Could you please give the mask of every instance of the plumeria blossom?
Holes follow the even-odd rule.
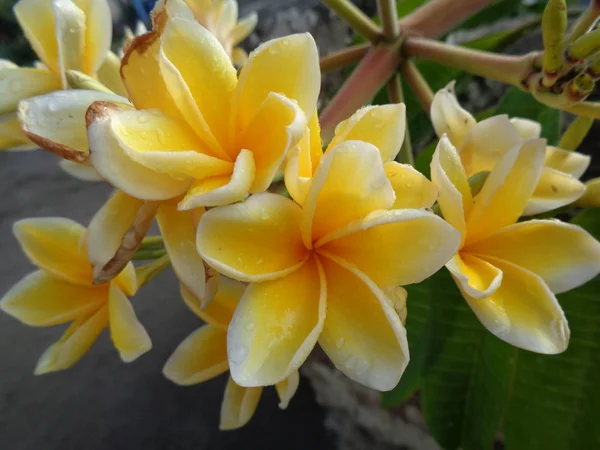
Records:
[[[396,194],[394,208],[420,208],[431,207],[437,199],[437,192],[435,187],[430,181],[411,166],[393,161],[401,149],[405,135],[406,121],[404,104],[390,104],[386,105],[364,107],[336,127],[335,134],[325,150],[325,154],[342,142],[357,140],[371,144],[379,150],[386,175]],[[301,205],[304,203],[309,185],[323,154],[318,118],[315,113],[308,124],[305,133],[295,150],[290,153],[285,169],[285,184],[292,198]],[[407,188],[412,191],[410,195],[406,195]]]
[[[275,384],[284,380],[302,364],[317,341],[338,369],[351,378],[371,388],[388,391],[396,385],[409,360],[405,329],[394,307],[403,308],[405,291],[397,286],[418,282],[433,274],[452,256],[460,242],[458,232],[441,219],[425,209],[392,209],[397,198],[385,172],[380,152],[374,145],[360,141],[343,141],[324,155],[311,181],[302,206],[285,197],[269,193],[255,194],[244,202],[208,210],[200,220],[197,236],[198,251],[208,264],[229,277],[250,283],[238,305],[228,330],[227,346],[231,375],[238,385],[249,387]],[[401,194],[407,197],[420,193],[407,190]]]
[[[19,67],[5,60],[0,60],[0,150],[9,149],[35,149],[39,143],[34,138],[33,145],[26,135],[21,132],[16,114],[18,101],[68,87],[65,72],[69,70],[76,70],[97,78],[115,92],[121,94],[125,93],[119,74],[119,58],[110,49],[112,34],[112,24],[110,11],[107,0],[19,0],[14,7],[14,12],[25,36],[42,63],[32,68]]]
[[[235,309],[245,289],[245,284],[222,277],[216,295],[208,306],[203,307],[200,301],[182,285],[181,294],[185,302],[194,313],[206,323],[187,337],[177,348],[166,363],[163,372],[166,377],[175,383],[184,386],[194,385],[211,379],[229,370],[227,355],[227,330]],[[241,387],[229,376],[221,408],[220,429],[229,430],[241,427],[249,421],[256,410],[263,388],[259,387]],[[286,409],[299,384],[299,374],[295,370],[283,381],[274,385],[280,399],[279,408]]]
[[[538,139],[529,140],[505,153],[491,171],[479,193],[473,196],[460,155],[447,137],[442,136],[431,163],[431,176],[439,191],[438,203],[445,220],[459,230],[462,236],[461,248],[447,266],[467,302],[484,326],[501,339],[515,346],[540,353],[552,354],[565,351],[569,340],[569,330],[566,318],[555,296],[585,283],[600,273],[600,243],[580,227],[555,220],[534,220],[518,222],[543,176],[546,149],[544,140]]]
[[[506,115],[494,116],[477,123],[474,117],[460,106],[454,92],[454,82],[437,92],[431,106],[431,117],[435,130],[439,137],[445,134],[457,149],[468,177],[478,173],[490,171],[506,153],[526,140],[540,138],[541,125],[534,121],[518,118],[509,119]],[[579,179],[590,165],[590,157],[580,153],[565,150],[552,146],[546,146],[544,167],[537,186],[527,205],[522,213],[527,216],[543,213],[572,203],[582,196],[585,190],[584,184]]]
[[[11,289],[0,301],[0,309],[30,326],[43,327],[72,322],[62,337],[45,351],[36,366],[35,373],[40,374],[67,369],[77,362],[87,351],[106,327],[110,329],[111,338],[123,361],[131,362],[151,348],[150,338],[138,320],[127,296],[133,296],[137,289],[135,270],[130,263],[110,284],[93,285],[92,268],[85,255],[85,228],[72,220],[61,218],[36,218],[21,220],[15,223],[13,230],[25,254],[39,269],[26,276]]]
[[[244,50],[237,46],[250,35],[255,28],[257,23],[257,14],[253,12],[241,20],[238,20],[238,4],[236,0],[185,0],[187,4],[193,12],[196,19],[218,39],[236,66],[240,66],[247,60],[248,56]]]

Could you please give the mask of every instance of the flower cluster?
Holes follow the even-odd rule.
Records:
[[[43,354],[35,373],[66,369],[79,360],[106,325],[123,361],[133,361],[152,346],[128,299],[169,261],[180,282],[182,299],[205,324],[185,339],[165,364],[164,375],[179,385],[193,385],[230,371],[221,413],[222,429],[239,428],[251,418],[264,386],[274,386],[285,409],[299,384],[298,372],[317,342],[340,372],[368,387],[384,391],[395,387],[410,360],[405,325],[407,311],[405,285],[419,283],[446,266],[478,319],[496,336],[516,346],[542,353],[564,352],[569,340],[569,327],[554,294],[577,287],[600,273],[600,243],[580,228],[554,220],[520,220],[576,202],[586,189],[578,179],[589,165],[588,157],[545,145],[536,122],[497,116],[478,122],[459,105],[450,87],[434,97],[430,118],[440,138],[431,166],[431,181],[411,166],[395,162],[405,137],[405,105],[366,106],[338,125],[324,152],[316,106],[321,84],[317,46],[308,33],[267,41],[251,53],[238,72],[235,65],[243,60],[235,46],[254,27],[255,16],[238,23],[236,1],[162,0],[155,6],[151,31],[131,39],[120,62],[122,85],[105,82],[101,75],[111,36],[94,20],[106,18],[105,2],[21,0],[15,9],[25,31],[46,66],[42,69],[2,68],[0,74],[2,87],[17,81],[27,88],[1,100],[2,112],[8,114],[33,142],[71,163],[90,166],[117,189],[86,228],[64,218],[26,219],[15,224],[15,234],[28,258],[40,268],[13,287],[0,302],[2,310],[29,325],[44,326],[73,321],[63,337]],[[160,230],[159,259],[134,270],[131,260],[148,249],[146,233],[156,217]],[[66,89],[65,69],[74,69],[92,76],[85,86],[104,84],[106,89]]]

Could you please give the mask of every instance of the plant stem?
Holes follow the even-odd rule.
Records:
[[[372,42],[378,42],[380,39],[383,31],[365,14],[349,0],[323,0],[326,5],[333,10],[355,31],[360,35]]]
[[[346,48],[330,55],[321,58],[320,63],[321,71],[324,73],[348,66],[360,61],[368,52],[370,48],[370,44],[361,44]]]
[[[600,103],[592,102],[581,102],[565,108],[564,110],[573,114],[590,118],[596,119],[600,119]]]
[[[146,260],[157,259],[163,257],[166,253],[166,249],[162,248],[158,249],[148,249],[138,250],[133,256],[132,260]]]
[[[419,101],[424,110],[429,114],[434,95],[434,93],[428,83],[414,63],[413,61],[407,60],[400,67],[401,73],[407,83],[408,84]]]
[[[387,88],[389,99],[391,103],[404,103],[404,98],[402,84],[400,77],[396,72],[387,83]],[[398,162],[414,165],[414,161],[409,128],[407,125],[406,128],[403,144],[396,158]]]
[[[396,70],[401,60],[400,47],[400,41],[393,44],[381,44],[372,48],[349,77],[320,115],[321,132],[322,138],[325,144],[329,142],[333,136],[336,125],[351,116],[355,111],[369,102],[377,92],[387,81]]]
[[[428,39],[414,37],[406,39],[403,49],[406,56],[414,57],[431,61],[469,73],[519,87],[524,90],[523,83],[532,70],[537,54],[533,53],[520,56],[505,55],[470,49],[463,47],[451,45]]]
[[[569,33],[566,39],[566,43],[571,43],[589,31],[594,25],[600,15],[600,0],[591,0],[588,6],[578,19]]]
[[[163,247],[163,240],[162,236],[147,236],[143,238],[142,243],[140,247],[140,249],[146,249],[154,247]]]
[[[168,254],[164,254],[164,255],[152,262],[148,264],[136,268],[136,273],[138,284],[140,287],[146,284],[150,281],[170,265],[170,260]]]
[[[390,42],[397,38],[400,32],[400,28],[398,22],[398,18],[396,4],[395,0],[378,0],[377,2],[379,14],[383,28],[383,34],[386,41]]]
[[[437,38],[446,34],[458,25],[471,17],[493,1],[494,0],[431,0],[400,20],[399,22],[401,29],[423,37],[433,38]]]

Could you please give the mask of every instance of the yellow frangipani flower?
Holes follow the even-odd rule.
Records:
[[[42,63],[33,68],[21,68],[7,61],[0,60],[0,150],[9,149],[37,149],[20,130],[16,112],[19,101],[53,91],[67,88],[66,70],[77,70],[95,77],[115,92],[121,94],[125,93],[119,74],[119,58],[110,51],[112,35],[112,20],[107,0],[19,0],[14,7],[14,12],[23,32]]]
[[[227,330],[235,309],[245,289],[245,284],[222,277],[215,297],[208,306],[202,307],[201,302],[182,285],[181,294],[185,302],[196,315],[206,323],[187,337],[177,348],[165,364],[163,372],[166,377],[177,384],[185,386],[194,385],[211,379],[229,370],[227,355]],[[241,427],[249,421],[256,410],[263,388],[259,387],[241,387],[230,376],[226,387],[221,409],[220,429],[229,430]],[[289,377],[274,386],[280,398],[279,408],[286,409],[299,384],[299,374],[295,370]]]
[[[400,150],[405,136],[406,122],[404,103],[378,106],[368,106],[361,109],[336,127],[335,134],[324,152],[328,152],[342,142],[356,140],[373,144],[380,152],[386,175],[397,195],[393,208],[421,208],[430,207],[436,202],[437,192],[434,185],[410,165],[396,163],[394,159]],[[290,153],[285,169],[285,184],[292,198],[299,204],[303,204],[313,175],[318,167],[323,152],[317,115],[313,114],[303,137],[294,151]],[[407,188],[411,191],[409,196],[404,195]]]
[[[252,13],[238,21],[238,4],[236,0],[185,0],[187,4],[193,12],[196,20],[212,33],[219,41],[236,66],[240,66],[246,61],[248,56],[242,48],[237,46],[250,35],[255,28],[257,23],[257,13]]]
[[[431,176],[439,191],[438,203],[445,220],[461,232],[462,238],[461,248],[447,266],[467,302],[484,326],[501,339],[515,346],[540,353],[554,354],[566,350],[569,339],[569,330],[566,318],[554,294],[565,292],[590,280],[600,272],[600,243],[580,227],[555,220],[535,220],[518,222],[538,184],[544,169],[545,141],[540,139],[528,140],[505,153],[491,171],[479,193],[473,195],[459,154],[448,138],[442,136],[431,163]]]
[[[359,141],[344,141],[324,155],[311,181],[302,206],[282,196],[268,193],[255,194],[244,202],[208,210],[200,220],[197,237],[198,251],[208,264],[229,277],[250,283],[238,305],[228,330],[228,356],[231,374],[235,382],[246,387],[270,385],[280,382],[300,367],[317,341],[339,370],[351,378],[371,388],[388,391],[396,385],[408,362],[408,349],[405,329],[394,307],[403,308],[403,290],[395,287],[422,281],[447,262],[460,243],[458,232],[440,218],[423,209],[394,209],[395,193],[386,175],[379,150],[371,144]],[[413,195],[407,189],[403,196]]]
[[[59,341],[48,348],[38,362],[34,373],[40,374],[67,369],[77,362],[90,348],[104,328],[109,327],[111,338],[123,361],[130,362],[149,350],[151,346],[150,338],[136,317],[134,310],[127,297],[135,294],[137,287],[135,271],[131,264],[109,284],[92,285],[92,269],[85,255],[85,228],[71,220],[63,218],[34,218],[19,221],[14,224],[14,232],[25,254],[40,269],[22,278],[0,301],[0,309],[28,325],[42,327],[72,322]]]
[[[504,115],[494,116],[477,123],[474,117],[460,106],[454,93],[453,82],[444,89],[437,92],[431,106],[431,118],[438,137],[446,134],[453,145],[457,148],[468,177],[483,171],[490,171],[506,153],[514,147],[522,144],[524,140],[540,138],[541,124],[527,119],[514,118],[510,119]],[[543,213],[572,203],[584,194],[585,186],[579,179],[590,165],[590,156],[552,146],[547,146],[545,152],[545,164],[537,186],[522,214],[527,216]]]

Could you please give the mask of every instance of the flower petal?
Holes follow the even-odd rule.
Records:
[[[46,0],[20,0],[15,5],[13,9],[16,17],[23,32],[37,55],[50,70],[55,73],[59,73],[58,52],[58,45],[55,33],[55,19],[53,11],[53,3]]]
[[[167,361],[163,369],[164,376],[176,384],[186,386],[200,383],[219,375],[228,370],[226,343],[226,331],[211,325],[204,325],[195,331],[182,341]]]
[[[251,284],[246,290],[235,312],[228,331],[228,353],[231,375],[236,383],[248,387],[270,385],[281,382],[300,366],[313,348],[322,329],[325,316],[327,290],[322,266],[317,259],[311,258],[302,267],[280,279]]]
[[[86,17],[85,42],[85,51],[83,55],[83,72],[89,74],[93,74],[97,72],[110,51],[112,40],[112,20],[110,8],[107,0],[75,0],[78,5],[83,11]]]
[[[235,162],[233,169],[233,173],[201,179],[192,183],[183,200],[179,203],[178,208],[184,210],[207,206],[217,206],[226,205],[240,201],[247,197],[250,188],[255,174],[255,165],[252,152],[243,149],[239,154]]]
[[[534,191],[542,172],[545,147],[545,140],[532,140],[526,142],[510,151],[499,161],[488,177],[482,189],[475,199],[473,207],[467,220],[468,240],[472,242],[508,225],[515,223],[522,214],[530,198]]]
[[[67,160],[61,160],[59,163],[59,167],[65,172],[71,176],[78,179],[84,181],[93,182],[104,181],[93,167],[77,163]]]
[[[84,60],[83,56],[86,45],[85,37],[86,27],[86,18],[84,12],[71,0],[53,0],[52,5],[55,22],[55,30],[58,47],[58,58],[59,72],[63,80],[63,85],[66,90],[67,86],[65,72],[69,70],[85,71],[83,65]]]
[[[367,142],[375,146],[381,152],[381,157],[384,162],[392,161],[400,150],[405,136],[406,120],[406,109],[404,104],[388,104],[390,105],[371,106],[363,107],[336,127],[334,137],[328,146],[328,150],[345,141],[355,140]]]
[[[392,209],[420,208],[431,208],[436,201],[438,194],[435,185],[413,167],[407,164],[401,164],[394,161],[389,161],[384,164],[384,169],[387,177],[390,182],[395,193],[395,201]]]
[[[94,216],[89,225],[86,238],[88,259],[94,268],[94,279],[96,283],[103,283],[109,281],[119,273],[128,263],[137,249],[146,233],[156,213],[157,205],[139,200],[120,191],[116,191]]]
[[[147,111],[128,110],[115,115],[111,121],[111,130],[125,153],[134,161],[156,172],[168,174],[177,179],[185,179],[189,177],[200,179],[206,177],[230,174],[233,168],[233,164],[209,155],[203,148],[202,144],[188,126],[158,111]]]
[[[321,84],[318,52],[315,41],[309,33],[291,35],[286,37],[272,40],[262,44],[250,54],[249,58],[242,68],[236,90],[234,102],[237,113],[237,125],[241,130],[245,130],[258,111],[269,92],[277,92],[295,101],[307,117],[311,117],[316,108],[316,104]]]
[[[512,125],[516,128],[520,136],[525,140],[536,139],[540,137],[542,128],[540,123],[529,119],[519,118],[511,118],[510,121]]]
[[[243,134],[237,147],[252,151],[256,168],[256,173],[251,189],[252,193],[262,192],[268,189],[272,182],[275,175],[281,166],[289,150],[293,148],[301,138],[306,128],[306,119],[302,111],[295,102],[278,93],[270,92]]]
[[[248,37],[256,27],[258,20],[258,16],[254,11],[242,19],[239,20],[236,25],[230,33],[229,38],[230,44],[234,47],[240,43]]]
[[[539,180],[532,195],[523,212],[526,216],[538,214],[556,209],[571,204],[580,198],[585,193],[585,185],[576,178],[568,174],[548,167],[544,167]]]
[[[163,202],[158,209],[157,219],[173,269],[179,279],[193,295],[202,300],[206,297],[206,281],[204,263],[195,246],[196,227],[194,223],[192,211],[178,211],[175,203]]]
[[[69,283],[44,271],[36,271],[26,276],[5,295],[0,302],[0,307],[3,311],[30,326],[49,326],[64,323],[92,313],[105,303],[109,293],[105,287],[83,286]]]
[[[22,101],[19,105],[18,114],[24,131],[30,139],[41,147],[62,158],[76,162],[89,164],[89,149],[86,120],[86,112],[92,103],[96,101],[109,101],[124,104],[128,103],[126,99],[118,96],[99,92],[84,90],[70,90],[68,91],[60,91]]]
[[[5,114],[17,111],[19,101],[61,89],[61,82],[59,77],[55,74],[43,69],[22,68],[0,70],[0,114]]]
[[[30,218],[19,220],[13,224],[13,232],[18,240],[24,253],[33,264],[56,276],[72,283],[83,285],[92,285],[92,268],[86,257],[85,252],[84,238],[85,228],[76,222],[65,218]]]
[[[0,150],[8,150],[17,151],[34,150],[40,147],[30,141],[27,136],[22,130],[16,114],[5,114],[0,117]]]
[[[554,220],[534,220],[515,224],[504,228],[483,240],[479,241],[468,247],[467,251],[504,260],[534,273],[543,279],[554,293],[561,293],[577,287],[587,282],[600,273],[600,243],[587,232],[578,226]]]
[[[302,242],[299,225],[303,211],[292,201],[281,196],[269,193],[255,194],[244,202],[207,211],[201,219],[197,231],[197,248],[204,260],[223,274],[242,281],[260,281],[278,278],[297,270],[308,258],[309,254]]]
[[[546,149],[545,162],[545,166],[571,175],[576,178],[580,178],[585,173],[591,162],[591,156],[573,151],[564,150],[557,147],[547,146]]]
[[[230,375],[227,383],[221,407],[219,430],[231,430],[239,428],[247,424],[254,414],[260,399],[262,393],[263,387],[244,387],[237,385]]]
[[[337,368],[350,378],[370,388],[385,391],[390,390],[396,386],[409,360],[409,352],[405,329],[390,302],[379,288],[365,274],[338,261],[334,261],[328,258],[322,258],[327,284],[327,313],[323,330],[318,342]]]
[[[431,106],[431,119],[437,135],[441,138],[444,134],[447,135],[451,142],[456,147],[460,147],[471,129],[475,126],[476,122],[475,118],[468,112],[460,106],[456,97],[454,90],[455,82],[453,81],[435,94]]]
[[[305,202],[302,229],[305,245],[310,248],[313,242],[354,220],[360,219],[376,210],[390,208],[394,202],[394,192],[386,176],[379,151],[373,145],[358,141],[345,141],[324,155],[311,183]]]
[[[501,159],[512,149],[516,146],[522,144],[523,140],[515,127],[505,115],[494,116],[477,123],[470,131],[459,150],[460,155],[468,177],[483,171],[491,171]]]
[[[231,114],[231,97],[237,83],[236,71],[227,54],[217,39],[207,30],[195,21],[175,18],[167,23],[161,38],[161,69],[169,91],[186,118],[194,117],[190,124],[193,128],[202,130],[200,137],[217,139],[216,148],[228,148],[230,144],[229,139],[229,121]],[[214,141],[209,146],[214,149]],[[182,93],[190,98],[183,98]]]
[[[62,336],[59,341],[50,346],[39,359],[35,369],[35,376],[66,369],[78,362],[94,343],[107,324],[108,318],[108,307],[104,306],[92,315],[79,318],[72,323]]]
[[[446,266],[452,275],[455,281],[460,287],[461,291],[471,298],[478,299],[486,298],[493,294],[498,288],[502,281],[502,272],[495,266],[476,256],[470,254],[465,250],[450,260]]]
[[[356,220],[317,241],[315,247],[319,253],[335,256],[351,264],[363,272],[379,286],[388,287],[417,283],[434,274],[449,261],[459,248],[460,236],[456,229],[434,214],[420,210],[405,210],[377,211],[362,219]]]
[[[121,359],[125,362],[131,362],[152,348],[152,344],[149,336],[145,329],[136,316],[135,312],[129,300],[117,286],[111,284],[109,292],[109,324],[111,339],[114,345],[119,352]]]
[[[472,309],[484,326],[495,335],[506,342],[523,349],[544,354],[554,354],[562,352],[567,348],[570,334],[566,318],[556,298],[541,278],[531,272],[510,263],[492,258],[486,258],[489,262],[498,268],[503,274],[502,284],[490,297],[483,299],[473,299],[463,294]]]
[[[466,231],[465,218],[472,208],[473,201],[471,191],[466,173],[456,149],[446,135],[441,137],[431,162],[431,178],[438,191],[438,203],[446,221],[457,229],[464,238]]]
[[[129,96],[121,78],[120,70],[121,60],[115,53],[109,51],[97,71],[98,80],[112,91],[121,96],[125,97]]]
[[[298,371],[294,371],[293,373],[284,380],[276,384],[275,387],[280,400],[279,408],[283,410],[288,408],[289,403],[296,392],[298,388],[299,384],[299,375]]]
[[[172,198],[181,195],[186,192],[190,184],[190,179],[177,179],[167,174],[154,171],[132,160],[127,154],[112,129],[111,119],[120,112],[119,108],[110,103],[96,102],[88,109],[86,116],[90,149],[90,160],[100,175],[112,184],[132,196],[147,200],[162,200]]]
[[[228,278],[223,276],[219,280],[217,292],[212,300],[206,305],[201,305],[199,299],[194,296],[185,286],[181,285],[181,293],[184,301],[189,308],[199,317],[205,322],[225,330],[227,329],[237,306],[247,286],[243,283]]]

